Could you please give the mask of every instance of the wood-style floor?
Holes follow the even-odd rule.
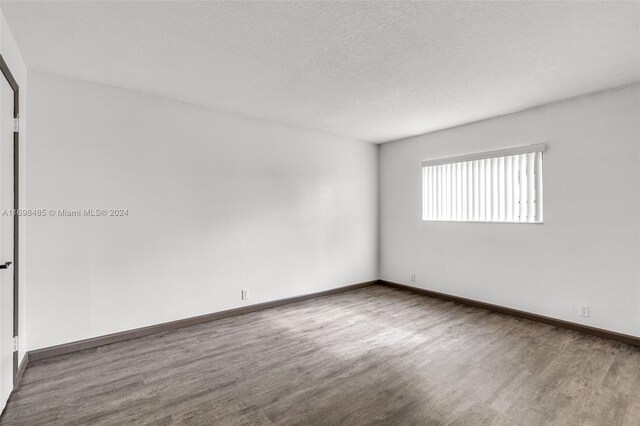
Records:
[[[325,297],[93,349],[29,365],[2,418],[2,424],[38,425],[45,424],[75,425],[176,424],[211,425],[310,425],[369,424],[472,425],[489,424],[512,425],[640,425],[640,350],[627,345],[382,286],[375,286],[346,293]]]

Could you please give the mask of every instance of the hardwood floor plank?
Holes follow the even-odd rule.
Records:
[[[640,349],[628,345],[385,286],[374,286],[131,340],[27,364],[22,383],[12,396],[0,423],[4,425],[120,425],[124,424],[323,425],[329,424],[504,425],[636,425],[640,416]]]

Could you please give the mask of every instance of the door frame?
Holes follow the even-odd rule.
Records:
[[[13,244],[13,338],[18,337],[18,333],[19,289],[19,243],[19,217],[18,213],[19,207],[19,131],[14,128],[13,137],[13,176],[14,180],[13,223],[14,227]],[[19,119],[19,87],[8,66],[0,53],[0,70],[11,87],[14,93],[13,100],[13,119]],[[15,388],[17,384],[18,374],[18,350],[13,350],[13,387]]]

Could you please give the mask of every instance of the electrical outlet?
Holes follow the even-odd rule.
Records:
[[[411,274],[411,282],[414,282],[415,284],[416,280],[416,274]]]
[[[249,293],[248,289],[242,289],[241,294],[242,301],[243,300],[248,300],[249,298]]]
[[[585,305],[579,304],[575,306],[579,315],[585,317],[589,317],[590,313],[590,310],[588,305]]]

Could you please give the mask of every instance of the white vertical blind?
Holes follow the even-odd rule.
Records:
[[[543,222],[542,211],[542,162],[545,145],[539,144],[526,147],[423,162],[423,220],[434,221],[503,222],[520,223],[539,223]]]

